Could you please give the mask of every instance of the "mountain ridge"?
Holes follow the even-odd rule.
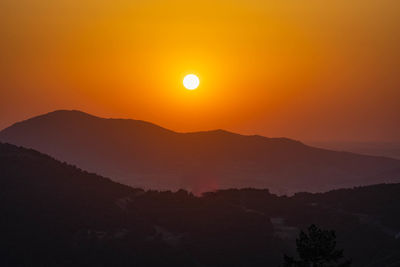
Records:
[[[352,259],[355,267],[368,266],[374,267],[393,266],[400,261],[398,253],[400,246],[399,232],[400,228],[400,184],[385,184],[336,190],[321,194],[298,193],[290,197],[273,195],[266,189],[231,189],[205,193],[198,197],[184,190],[175,192],[165,191],[145,190],[116,183],[108,179],[56,160],[50,156],[31,149],[0,143],[0,206],[2,237],[0,244],[0,266],[211,266],[278,266],[282,261],[283,254],[293,255],[295,251],[295,239],[300,229],[305,229],[312,223],[337,232],[338,243]]]
[[[180,133],[141,120],[101,118],[79,111],[58,110],[16,123],[0,132],[0,141],[6,142],[34,149],[92,172],[109,177],[118,182],[132,186],[164,190],[185,188],[196,193],[218,189],[251,187],[260,188],[270,188],[274,193],[289,194],[300,191],[318,192],[336,188],[385,182],[397,182],[400,178],[400,161],[383,157],[361,155],[348,152],[341,152],[311,147],[298,141],[286,138],[270,138],[257,135],[241,135],[222,130]]]
[[[94,115],[79,110],[71,109],[73,110],[63,109],[59,109],[23,120],[14,123],[9,126],[4,128],[0,132],[12,127],[17,126],[22,123],[26,123],[30,121],[45,118],[56,116],[77,115],[83,118],[89,118],[103,120],[110,120],[124,122],[129,122],[146,125],[152,127],[165,130],[166,131],[178,134],[189,134],[187,135],[196,134],[208,134],[206,133],[215,134],[224,134],[244,136],[249,137],[264,138],[270,140],[285,140],[291,142],[295,142],[300,143],[304,145],[301,141],[285,137],[267,137],[262,135],[256,134],[250,134],[250,135],[233,132],[219,128],[217,129],[204,130],[196,131],[187,131],[181,132],[172,130],[159,125],[158,124],[139,119],[121,118],[101,117]]]

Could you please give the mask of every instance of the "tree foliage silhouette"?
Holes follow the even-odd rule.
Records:
[[[335,231],[322,230],[313,224],[308,229],[308,233],[301,231],[299,236],[296,240],[297,250],[299,256],[299,260],[284,254],[284,267],[347,267],[351,266],[351,261],[344,259],[343,250],[336,249],[336,236]]]

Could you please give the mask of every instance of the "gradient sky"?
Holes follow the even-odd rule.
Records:
[[[169,1],[151,0],[1,0],[0,8],[0,129],[16,121],[57,109],[77,109],[100,116],[130,118],[146,120],[177,131],[193,131],[220,128],[247,134],[255,133],[272,137],[283,136],[301,140],[400,141],[400,0],[309,0],[303,1],[235,0]],[[201,85],[197,90],[190,91],[183,89],[182,80],[187,73],[195,73],[200,77]]]

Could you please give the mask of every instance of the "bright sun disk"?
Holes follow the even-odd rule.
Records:
[[[197,88],[199,86],[200,82],[199,78],[195,75],[193,74],[189,74],[184,77],[183,82],[184,87],[189,90],[193,90]]]

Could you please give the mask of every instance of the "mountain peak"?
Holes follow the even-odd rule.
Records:
[[[85,112],[78,110],[68,110],[60,109],[36,116],[29,119],[27,120],[46,118],[59,118],[57,119],[66,118],[95,118],[100,119],[100,117],[95,116]]]
[[[58,116],[62,115],[61,116],[65,115],[66,116],[85,116],[98,118],[98,117],[82,111],[73,109],[71,110],[63,109],[59,109],[61,110],[57,110],[41,115],[44,116],[50,116],[54,115]]]
[[[323,191],[345,186],[398,181],[400,177],[399,171],[400,161],[395,160],[313,148],[297,141],[286,138],[269,138],[257,135],[242,135],[219,129],[211,131],[184,133],[175,132],[145,121],[126,119],[107,119],[98,117],[76,110],[57,110],[16,124],[0,132],[0,141],[32,148],[95,173],[110,177],[119,182],[137,187],[176,190],[182,188],[198,193],[215,189],[251,187],[258,188],[270,188],[271,192],[286,193],[293,193],[297,191]]]

